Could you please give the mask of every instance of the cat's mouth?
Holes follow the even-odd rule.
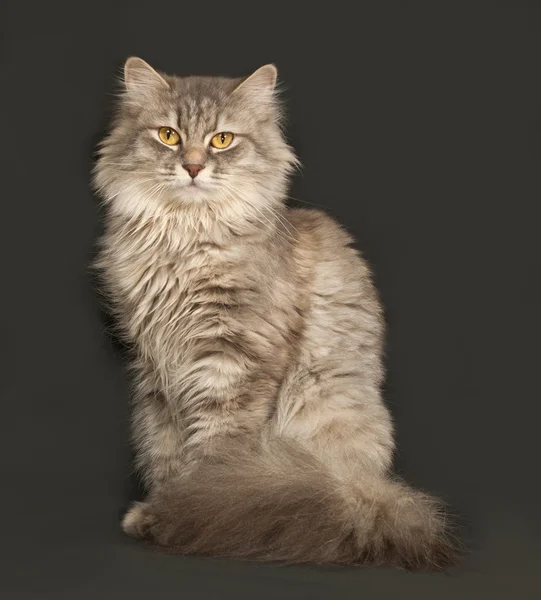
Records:
[[[177,183],[181,189],[198,189],[200,190],[209,188],[208,184],[197,178],[198,179],[192,179],[189,181],[181,181]]]
[[[181,188],[183,191],[186,190],[193,193],[202,192],[209,189],[208,185],[201,181],[192,180],[188,183],[184,184]]]
[[[179,195],[184,199],[195,200],[204,200],[211,191],[213,186],[201,180],[194,179],[188,182],[183,181],[177,187]]]

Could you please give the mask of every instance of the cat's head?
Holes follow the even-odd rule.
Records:
[[[129,58],[125,65],[123,86],[116,119],[110,132],[101,145],[95,180],[107,201],[119,203],[121,210],[134,213],[156,210],[175,210],[197,205],[207,205],[214,210],[233,201],[260,204],[276,202],[282,199],[295,158],[280,129],[280,113],[275,91],[277,71],[273,65],[263,66],[245,80],[213,77],[176,77],[157,72],[141,58]]]

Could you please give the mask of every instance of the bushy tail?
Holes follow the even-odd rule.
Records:
[[[295,446],[279,440],[259,447],[228,449],[220,458],[201,464],[196,471],[146,502],[135,504],[124,517],[123,527],[128,534],[145,539],[152,544],[180,553],[293,563],[386,564],[407,568],[443,568],[455,562],[456,553],[440,503],[431,497],[390,479],[367,477],[363,480],[346,483],[326,470],[317,459]]]

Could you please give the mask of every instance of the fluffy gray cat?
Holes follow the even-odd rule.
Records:
[[[275,86],[277,73],[274,65],[263,66],[248,78],[176,77],[157,72],[140,58],[130,58],[125,65],[123,90],[114,124],[101,146],[94,181],[106,204],[107,220],[97,265],[120,329],[132,349],[134,378],[133,437],[139,471],[149,491],[144,502],[135,503],[122,520],[125,532],[179,553],[280,561],[349,564],[390,564],[407,568],[441,568],[453,562],[456,554],[440,502],[409,487],[392,476],[393,425],[381,397],[384,318],[367,264],[352,247],[352,239],[333,219],[318,211],[285,207],[288,178],[297,161],[282,134]]]

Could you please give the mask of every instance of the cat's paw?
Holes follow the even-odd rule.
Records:
[[[148,506],[145,502],[135,502],[128,510],[123,517],[121,525],[124,532],[131,536],[139,538],[147,538],[150,530],[154,522],[154,519]]]

